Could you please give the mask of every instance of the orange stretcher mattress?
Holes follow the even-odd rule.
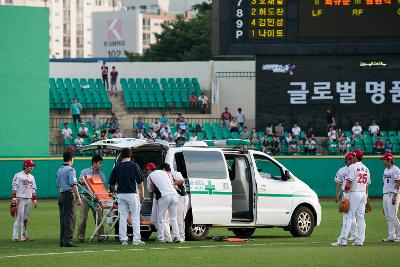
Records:
[[[113,200],[109,193],[106,189],[100,177],[94,176],[88,176],[84,179],[86,179],[87,187],[88,185],[89,189],[100,203],[101,208],[112,208],[113,206]]]

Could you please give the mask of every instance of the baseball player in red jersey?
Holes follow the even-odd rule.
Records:
[[[349,171],[349,167],[353,162],[353,155],[350,151],[345,154],[345,163],[346,165],[339,169],[334,179],[335,182],[337,183],[336,188],[336,202],[338,202],[339,198],[340,192],[344,192],[345,187],[346,183],[345,178],[347,175]],[[355,219],[354,217],[351,224],[350,236],[347,241],[353,241],[356,239],[357,235],[357,225]],[[343,217],[343,226],[345,223],[345,219],[346,215],[344,212]]]
[[[355,217],[357,224],[358,233],[353,245],[362,246],[365,239],[365,230],[366,228],[364,216],[365,212],[365,205],[367,201],[368,190],[368,186],[371,182],[369,169],[362,163],[363,153],[361,150],[356,148],[352,153],[353,155],[353,164],[349,168],[349,172],[345,178],[346,182],[343,196],[341,197],[344,199],[348,199],[350,203],[350,210],[345,215],[345,221],[340,235],[336,242],[330,244],[333,246],[347,246],[347,237],[350,231],[353,218]]]
[[[35,209],[37,207],[36,192],[36,183],[33,175],[31,174],[33,169],[36,165],[32,160],[26,160],[23,165],[23,171],[17,173],[14,177],[12,183],[12,201],[16,201],[17,209],[16,218],[13,227],[13,231],[12,242],[19,242],[19,228],[21,225],[21,241],[32,241],[27,232],[28,220],[30,212],[32,205],[32,201]]]
[[[388,229],[388,234],[387,238],[381,240],[384,242],[399,242],[400,236],[400,223],[397,214],[399,206],[399,196],[398,196],[400,184],[400,169],[394,165],[394,155],[390,153],[386,153],[381,159],[383,160],[383,163],[386,167],[384,171],[383,178],[383,208],[385,217],[387,221]]]

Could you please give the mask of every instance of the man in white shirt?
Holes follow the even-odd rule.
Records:
[[[292,128],[292,134],[295,139],[296,136],[300,136],[301,134],[301,128],[296,124],[294,124]]]
[[[69,127],[68,123],[65,123],[64,127],[61,132],[64,138],[65,139],[69,138],[72,139],[73,137],[72,133],[72,129],[70,128]]]
[[[240,127],[244,127],[245,121],[245,117],[244,113],[243,113],[241,108],[238,108],[238,112],[236,114],[236,119],[240,126]]]
[[[78,129],[79,133],[79,136],[83,138],[85,138],[89,137],[88,133],[88,129],[85,124],[86,123],[82,123],[80,128]]]
[[[358,137],[362,137],[362,127],[360,126],[358,120],[356,123],[355,121],[355,125],[352,128],[353,137],[355,138]]]
[[[329,141],[332,142],[337,140],[337,134],[336,130],[332,127],[329,128],[328,137]]]
[[[375,136],[379,134],[380,129],[378,125],[376,125],[375,121],[372,121],[372,124],[369,126],[368,131],[370,132],[371,136]]]
[[[158,133],[160,130],[161,126],[157,118],[152,124],[151,127],[155,133]]]
[[[179,228],[177,220],[177,210],[179,203],[179,196],[176,190],[175,186],[183,184],[183,180],[178,180],[174,181],[168,174],[171,170],[169,164],[165,163],[160,165],[160,170],[155,170],[148,175],[149,179],[150,189],[154,192],[158,190],[159,191],[157,225],[157,241],[162,243],[166,243],[165,236],[165,225],[167,224],[166,213],[168,212],[169,217],[169,221],[171,225],[172,230],[173,238],[172,242],[176,243],[180,243]]]
[[[394,155],[391,153],[387,153],[381,158],[386,168],[385,168],[383,176],[383,208],[385,217],[387,221],[388,229],[388,237],[382,240],[384,242],[400,242],[400,223],[397,214],[399,206],[399,199],[400,177],[400,169],[394,165]]]
[[[208,101],[209,101],[207,96],[206,96],[204,92],[202,92],[200,96],[198,98],[198,102],[201,109],[204,109],[208,107]]]
[[[16,204],[17,210],[15,221],[13,227],[13,231],[12,242],[19,242],[19,228],[21,225],[21,241],[32,241],[28,234],[27,235],[28,220],[30,213],[31,208],[33,202],[34,208],[37,208],[36,187],[36,183],[33,175],[31,174],[33,169],[36,165],[32,160],[26,160],[23,165],[23,171],[16,173],[12,181],[12,202]]]
[[[190,136],[189,141],[198,141],[198,138],[196,132],[193,132],[191,138]]]

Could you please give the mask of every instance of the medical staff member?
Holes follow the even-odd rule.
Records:
[[[179,229],[180,242],[185,242],[185,218],[188,210],[189,204],[189,198],[186,192],[184,179],[181,173],[177,171],[172,171],[168,173],[174,182],[179,181],[184,183],[178,187],[179,201],[177,209],[177,218]]]
[[[76,170],[72,167],[73,163],[73,156],[71,152],[68,151],[63,153],[63,164],[58,170],[56,176],[56,180],[57,188],[60,194],[58,201],[60,216],[60,247],[76,247],[76,245],[72,243],[73,234],[75,225],[75,203],[81,206],[82,202],[77,187]]]
[[[121,150],[121,157],[122,161],[120,163],[116,164],[111,173],[109,181],[110,188],[112,192],[115,192],[115,185],[117,185],[118,211],[119,213],[119,238],[122,245],[128,245],[127,226],[127,219],[130,211],[133,231],[133,238],[132,245],[144,245],[145,243],[141,241],[140,228],[140,203],[143,203],[144,197],[143,174],[138,164],[130,160],[132,159],[131,151],[128,147]],[[138,185],[138,193],[136,184]],[[139,193],[139,198],[136,194]]]

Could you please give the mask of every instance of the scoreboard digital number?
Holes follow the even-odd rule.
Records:
[[[400,0],[213,0],[213,54],[218,55],[284,55],[289,54],[297,55],[320,54],[355,54],[400,53]]]

